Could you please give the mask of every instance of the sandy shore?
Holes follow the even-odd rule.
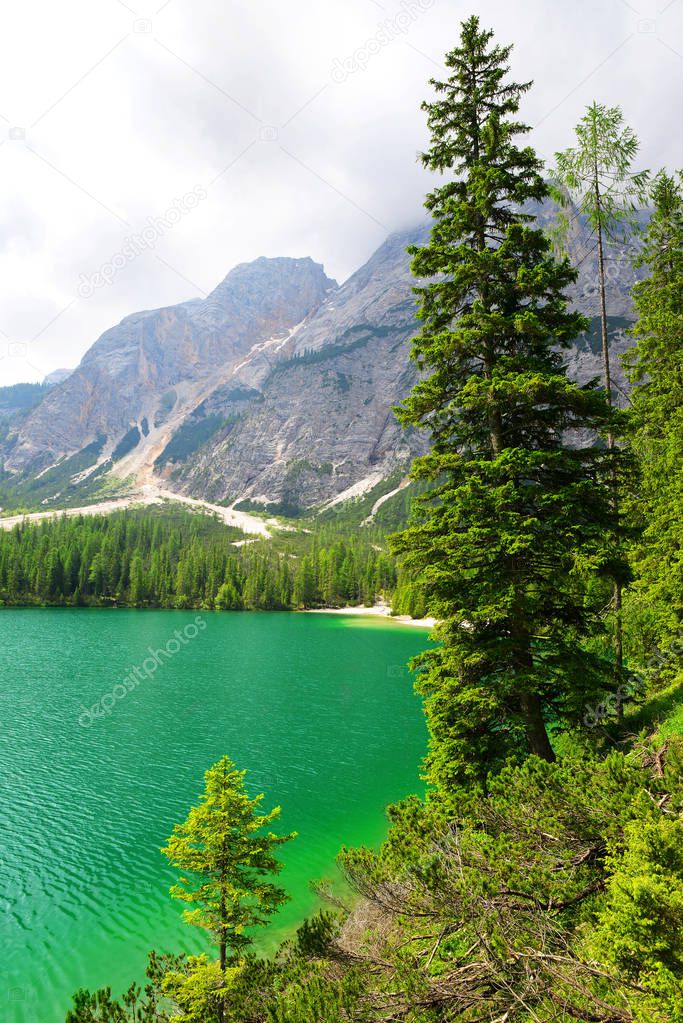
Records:
[[[349,616],[361,616],[382,617],[390,621],[421,628],[433,629],[438,621],[432,617],[420,619],[414,619],[404,615],[398,616],[391,615],[391,610],[386,604],[378,604],[371,607],[361,606],[354,606],[338,608],[309,609],[301,613],[320,614],[331,614]]]

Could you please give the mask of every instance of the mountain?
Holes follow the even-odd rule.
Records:
[[[418,374],[408,355],[417,324],[406,245],[427,240],[427,224],[391,236],[340,289],[311,259],[262,259],[236,267],[207,299],[132,315],[100,337],[71,375],[49,391],[37,407],[20,422],[5,444],[5,467],[16,479],[35,476],[53,465],[77,482],[108,475],[138,488],[151,484],[220,503],[276,504],[290,510],[324,505],[380,487],[404,474],[412,458],[426,447],[424,435],[401,430],[391,409],[408,394]],[[579,217],[574,218],[570,252],[580,277],[570,297],[574,305],[592,318],[591,331],[566,354],[571,374],[582,382],[601,374],[595,255],[590,234]],[[630,292],[633,276],[628,255],[612,249],[608,304],[616,386],[625,387],[616,356],[629,345],[624,332],[630,321]],[[550,221],[554,210],[548,205],[537,211],[542,223]]]
[[[62,368],[58,368],[45,376],[43,382],[46,386],[54,386],[61,383],[69,377],[73,371],[72,369]]]
[[[42,383],[19,383],[12,385],[0,387],[0,452],[6,443],[8,437],[17,430],[17,424],[30,413],[33,408],[37,406],[53,384],[47,376]]]
[[[424,447],[424,437],[404,434],[391,410],[415,383],[416,371],[409,359],[410,341],[415,332],[414,303],[406,244],[426,239],[427,229],[391,236],[365,265],[311,315],[291,337],[287,354],[272,366],[250,364],[241,379],[254,389],[237,407],[218,390],[202,411],[221,417],[229,424],[210,438],[192,458],[158,466],[180,489],[215,500],[250,499],[257,502],[279,501],[290,507],[307,507],[366,490],[397,471],[405,471],[414,455]]]
[[[138,430],[138,446],[147,450],[159,443],[161,449],[174,429],[259,346],[280,345],[290,331],[324,300],[337,284],[326,276],[322,268],[309,259],[261,259],[236,267],[205,300],[194,300],[175,306],[133,314],[103,334],[84,357],[79,367],[63,383],[56,385],[20,427],[6,461],[7,470],[38,472],[92,444],[99,444],[101,461],[115,456],[121,441]]]

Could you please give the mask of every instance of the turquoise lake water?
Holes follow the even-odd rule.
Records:
[[[281,829],[300,833],[285,849],[282,882],[292,897],[265,939],[272,945],[318,905],[308,880],[334,876],[334,857],[340,846],[378,842],[383,837],[385,804],[420,789],[419,764],[426,748],[426,728],[405,662],[427,645],[427,631],[380,620],[284,613],[203,613],[198,624],[196,611],[0,610],[0,1003],[3,1023],[62,1023],[74,990],[110,984],[116,994],[143,975],[148,950],[197,952],[206,948],[204,937],[181,921],[182,906],[167,895],[175,875],[159,852],[176,821],[183,820],[203,788],[203,772],[226,752],[247,772],[250,789],[267,793],[264,806],[282,805]]]

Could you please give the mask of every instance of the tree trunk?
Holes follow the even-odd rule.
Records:
[[[521,698],[521,707],[524,720],[527,741],[531,753],[549,762],[554,762],[556,758],[549,740],[544,720],[542,715],[540,698],[535,694],[522,693]]]
[[[604,385],[608,404],[612,406],[612,386],[609,347],[607,314],[606,309],[606,293],[603,236],[601,225],[598,221],[598,273],[600,304],[602,348],[604,379]],[[608,442],[610,449],[614,446],[614,437],[610,429],[608,436]],[[596,190],[596,197],[598,204],[598,215],[600,215],[599,199]]]
[[[598,268],[604,383],[607,402],[612,406],[612,386],[606,305],[606,291],[603,234],[600,220],[598,220]],[[621,687],[623,676],[623,633],[622,610],[622,588],[619,581],[615,579],[613,589],[613,604],[615,612],[615,634],[614,638],[615,678],[617,687]],[[617,479],[613,469],[612,474],[613,508],[617,515],[619,508]],[[608,435],[608,448],[613,451],[615,444],[615,438],[610,428]],[[623,704],[620,697],[617,701],[617,713],[620,721],[623,717]],[[600,194],[596,177],[596,205],[600,217]]]
[[[226,911],[224,894],[222,892],[221,897],[221,922],[223,925],[219,946],[220,961],[221,987],[225,988],[225,976],[227,961],[227,944],[225,934],[225,921]],[[222,989],[219,998],[218,1007],[218,1013],[219,1023],[223,1023],[225,1014],[225,993]]]
[[[502,420],[499,409],[495,407],[491,409],[489,417],[489,422],[490,440],[493,456],[496,457],[503,451],[503,437]]]
[[[524,723],[525,735],[530,752],[547,761],[552,762],[556,759],[549,740],[542,711],[542,703],[539,695],[522,688],[519,694],[519,705]],[[514,645],[513,662],[515,674],[523,677],[532,674],[534,665],[532,641],[524,610],[524,595],[516,585],[514,602],[510,624],[510,636]],[[514,558],[511,567],[511,574],[515,576],[517,567]]]
[[[622,588],[620,582],[615,580],[614,585],[615,629],[614,645],[615,661],[615,676],[617,684],[617,717],[619,722],[623,721],[624,712],[623,707],[623,693],[622,689],[623,679],[623,628],[622,605]]]

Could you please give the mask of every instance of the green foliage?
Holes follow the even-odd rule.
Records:
[[[168,418],[176,404],[177,400],[177,393],[173,388],[163,394],[160,400],[159,405],[154,422],[155,427],[162,425]]]
[[[270,373],[271,378],[291,368],[315,365],[324,363],[339,356],[349,354],[365,347],[374,339],[388,336],[401,329],[401,325],[376,326],[369,324],[360,324],[347,328],[335,344],[328,344],[319,349],[307,349],[294,355],[290,358],[275,364]],[[358,333],[363,336],[357,338]]]
[[[4,482],[0,482],[0,501],[4,514],[9,514],[13,510],[40,508],[58,503],[58,507],[69,507],[76,500],[84,500],[87,493],[83,486],[73,480],[96,464],[104,446],[106,438],[102,436],[78,452],[35,476],[16,481],[12,478],[5,478]],[[111,466],[107,462],[99,472],[103,472]]]
[[[612,241],[623,241],[637,224],[636,214],[645,201],[648,178],[648,171],[634,173],[631,168],[639,150],[639,141],[632,129],[624,124],[622,109],[593,102],[575,128],[576,146],[556,154],[556,167],[552,175],[559,186],[554,195],[561,200],[572,199],[594,233],[600,231]]]
[[[351,387],[351,383],[349,377],[345,374],[339,371],[332,372],[325,372],[323,379],[323,386],[334,386],[340,393],[347,393]]]
[[[342,852],[341,862],[351,883],[382,924],[355,950],[372,974],[376,1020],[390,998],[397,1019],[422,1020],[419,1006],[432,1005],[441,1020],[504,1019],[521,1023],[588,1019],[596,1021],[677,1020],[683,981],[683,959],[678,925],[683,894],[680,811],[683,804],[683,748],[680,743],[666,751],[644,746],[635,754],[610,753],[603,761],[571,742],[563,759],[554,765],[533,757],[518,767],[509,766],[491,780],[487,795],[464,794],[449,809],[412,800],[396,810],[389,839],[378,853],[365,849]],[[654,1004],[663,1014],[650,1016]],[[650,991],[666,1000],[650,999]]]
[[[334,470],[330,462],[315,464],[306,459],[296,459],[288,463],[282,485],[282,500],[275,505],[270,506],[271,513],[288,517],[300,517],[306,513],[301,500],[306,496],[310,477],[318,477],[331,475]]]
[[[605,944],[609,957],[632,976],[655,971],[660,964],[670,971],[683,973],[683,933],[677,924],[683,917],[683,823],[674,819],[658,819],[644,824],[640,821],[630,824],[624,833],[625,851],[611,861],[615,871],[609,881],[607,904],[601,918],[599,937]]]
[[[390,594],[396,583],[394,560],[378,548],[376,532],[342,539],[329,528],[285,537],[282,541],[253,541],[236,548],[245,534],[224,525],[218,518],[178,509],[129,509],[106,516],[74,516],[18,525],[12,531],[0,531],[0,604],[76,604],[112,606],[281,610],[297,607],[341,606],[366,602],[372,604],[380,593]]]
[[[266,829],[280,816],[279,806],[264,814],[258,812],[264,794],[249,798],[244,781],[246,772],[237,770],[233,762],[226,756],[205,773],[206,786],[199,805],[191,809],[185,822],[176,826],[163,852],[174,867],[189,873],[189,877],[182,876],[171,890],[173,896],[195,907],[183,913],[187,922],[208,930],[219,947],[221,971],[225,970],[226,961],[236,963],[253,941],[248,929],[261,925],[287,900],[286,893],[266,878],[281,871],[282,866],[275,854],[277,848],[295,837],[294,833],[280,837]]]
[[[634,652],[645,661],[656,645],[668,642],[679,632],[683,615],[683,416],[683,197],[681,181],[663,172],[655,180],[652,191],[654,210],[638,262],[648,275],[634,287],[634,300],[638,319],[633,332],[635,347],[624,360],[633,386],[630,442],[641,470],[636,493],[630,497],[633,517],[645,527],[641,540],[632,554],[637,580],[626,609],[636,630],[643,636],[641,649]]]
[[[227,978],[222,974],[219,962],[202,955],[181,960],[163,973],[161,984],[161,994],[171,1001],[174,1007],[173,1020],[177,1023],[218,1023],[220,1016],[220,1005],[224,983],[229,982],[229,972]]]
[[[0,416],[8,415],[12,416],[18,413],[27,411],[39,403],[49,390],[49,385],[33,383],[19,383],[12,385],[0,387]]]
[[[113,451],[111,457],[111,462],[114,463],[122,458],[136,447],[140,441],[141,437],[140,429],[136,426],[132,426],[121,439]]]
[[[660,748],[640,741],[633,752],[590,753],[583,742],[566,737],[563,756],[554,764],[533,757],[490,778],[486,794],[470,790],[449,804],[433,793],[426,803],[413,797],[390,809],[391,830],[380,850],[343,850],[339,861],[359,901],[345,918],[325,912],[306,922],[270,961],[242,955],[227,965],[221,980],[220,965],[205,957],[151,958],[148,974],[152,982],[134,1013],[113,1002],[120,1014],[71,1016],[68,1023],[132,1023],[133,1019],[161,1023],[327,1023],[385,1023],[389,1018],[415,1023],[504,1019],[510,1023],[568,1023],[583,1019],[598,1023],[679,1023],[683,990],[683,950],[678,923],[683,909],[683,739]],[[92,997],[80,992],[81,1003],[112,1003],[108,990]],[[189,850],[192,868],[204,853],[203,839]]]
[[[593,102],[576,128],[577,146],[556,154],[555,194],[565,206],[574,202],[596,238],[604,390],[607,402],[612,405],[613,393],[606,290],[605,241],[623,241],[638,228],[637,211],[644,201],[649,172],[633,172],[632,166],[639,149],[639,142],[634,132],[624,124],[623,115],[619,107],[609,108]],[[614,686],[620,689],[624,683],[623,580],[618,572],[613,575],[613,607]],[[615,513],[619,511],[620,502],[618,473],[614,468],[612,478],[612,502]],[[570,225],[565,215],[561,214],[559,220],[559,234],[566,236]],[[606,433],[610,449],[614,448],[616,439],[614,429]]]
[[[474,17],[463,24],[460,46],[447,55],[448,80],[432,82],[438,99],[425,104],[432,142],[422,159],[428,169],[448,174],[448,181],[430,192],[425,204],[434,219],[429,245],[412,251],[414,276],[435,281],[417,288],[422,326],[412,353],[424,375],[398,413],[404,424],[430,429],[433,450],[414,464],[413,475],[432,484],[432,491],[418,502],[413,524],[393,545],[424,584],[428,609],[442,621],[438,634],[442,645],[419,658],[418,690],[424,695],[431,739],[426,775],[432,783],[452,791],[459,783],[481,780],[492,766],[528,750],[552,760],[548,726],[579,721],[585,703],[608,683],[606,660],[587,645],[599,631],[604,592],[592,592],[585,579],[624,570],[614,536],[617,521],[610,502],[609,475],[616,456],[595,439],[580,450],[566,446],[568,431],[605,432],[615,421],[601,392],[570,383],[559,351],[589,326],[582,316],[568,310],[564,292],[577,276],[568,262],[554,259],[548,239],[521,207],[549,195],[535,151],[515,143],[529,129],[515,119],[527,85],[508,81],[510,47],[496,46]]]
[[[191,418],[185,421],[175,433],[155,462],[155,468],[159,470],[169,463],[175,463],[184,461],[196,452],[220,431],[228,431],[234,423],[235,419],[227,419],[217,414],[213,414],[202,418]]]
[[[624,838],[625,848],[621,855],[613,855],[608,865],[613,870],[607,886],[606,905],[600,910],[593,943],[606,960],[654,996],[654,1000],[644,999],[644,1008],[654,1010],[651,1019],[657,1019],[661,1010],[668,1011],[673,1019],[679,1019],[683,1010],[683,931],[680,925],[683,918],[683,825],[680,820],[659,818],[648,822],[636,821],[625,829]]]
[[[92,993],[81,989],[75,994],[73,1007],[67,1012],[66,1023],[128,1023],[132,1020],[136,1023],[157,1023],[156,1002],[152,989],[148,988],[144,997],[141,996],[140,988],[134,983],[123,996],[120,1002],[112,998],[111,988],[104,988]]]
[[[327,953],[334,938],[339,934],[339,921],[335,914],[326,911],[322,911],[315,916],[305,920],[296,932],[296,946],[299,953],[310,958],[318,958]]]
[[[347,1023],[351,1019],[358,1023],[363,1023],[372,1019],[369,1009],[362,1004],[366,988],[360,971],[351,971],[338,980],[332,980],[320,970],[312,969],[308,976],[289,986],[278,996],[268,1015],[268,1023]]]

